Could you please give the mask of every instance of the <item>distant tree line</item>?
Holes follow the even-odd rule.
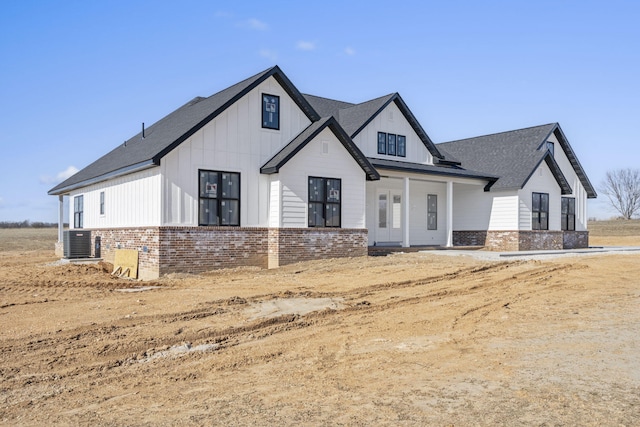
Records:
[[[14,221],[16,222],[8,221],[0,221],[0,229],[17,228],[55,228],[59,225],[57,223],[45,222],[36,221],[32,222],[28,220],[22,221]],[[65,223],[64,226],[68,228],[68,224]]]

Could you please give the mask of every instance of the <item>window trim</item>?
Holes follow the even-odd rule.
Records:
[[[198,169],[198,226],[205,226],[236,227],[241,227],[241,173],[237,172],[210,170],[204,169]],[[216,189],[216,197],[203,197],[201,174],[204,173],[212,173],[218,175],[217,184],[222,188],[222,175],[224,174],[237,175],[238,189],[238,193],[237,197],[222,197],[222,190]],[[217,216],[217,224],[203,223],[201,219],[202,200],[216,200]],[[228,201],[237,201],[237,219],[238,217],[237,224],[223,224],[222,221],[223,216],[222,213],[223,202]]]
[[[83,195],[74,196],[74,229],[83,229],[83,216],[84,210],[83,206],[84,204],[83,199]]]
[[[531,226],[532,230],[537,231],[549,231],[549,214],[550,204],[549,193],[532,192],[532,202],[531,211],[532,221]],[[543,209],[543,199],[546,198],[546,210]],[[545,226],[543,228],[543,215],[541,214],[545,214],[546,222]],[[536,210],[536,206],[535,199],[537,196],[539,199],[538,203],[538,207]]]
[[[280,130],[280,96],[266,93],[262,93],[261,100],[261,124],[263,129],[278,131]],[[277,100],[275,104],[276,123],[274,127],[268,124],[271,120],[267,121],[265,120],[267,112],[266,109],[266,97],[272,97]]]
[[[575,231],[576,224],[575,201],[575,197],[561,197],[561,231]],[[565,202],[567,202],[566,209],[565,208]],[[572,213],[570,212],[572,209]]]
[[[105,214],[105,191],[101,191],[99,196],[100,198],[99,214],[102,216],[106,215]]]
[[[427,230],[431,231],[432,230],[437,230],[437,224],[438,220],[437,215],[438,203],[437,198],[437,194],[428,194],[427,197]],[[435,198],[435,211],[431,210],[431,204],[429,203],[431,198]],[[431,226],[431,222],[430,219],[432,216],[435,218],[433,222],[435,226]]]
[[[342,179],[340,178],[336,178],[312,176],[308,176],[307,179],[307,226],[310,228],[341,228],[342,226]],[[338,198],[337,202],[329,200],[329,195],[325,192],[323,201],[311,200],[312,191],[311,193],[312,180],[321,180],[321,186],[326,189],[327,183],[329,180],[339,182]],[[322,213],[323,225],[311,224],[311,204],[322,204]],[[337,204],[339,212],[338,219],[338,225],[327,225],[327,217],[325,214],[328,206],[336,206]]]

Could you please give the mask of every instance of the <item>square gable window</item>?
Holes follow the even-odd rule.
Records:
[[[277,130],[279,130],[279,102],[280,100],[279,96],[267,94],[262,94],[262,128]]]

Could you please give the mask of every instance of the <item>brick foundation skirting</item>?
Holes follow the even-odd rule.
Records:
[[[588,248],[588,231],[511,231],[507,230],[503,231],[489,231],[477,230],[475,231],[453,231],[453,242],[454,246],[484,246],[487,250],[501,251],[555,250],[584,248]]]
[[[92,248],[95,248],[95,238],[99,237],[101,241],[101,257],[107,261],[113,263],[116,249],[133,249],[139,252],[139,278],[146,280],[156,278],[164,274],[180,272],[197,273],[223,268],[229,268],[243,266],[256,266],[264,268],[271,268],[307,260],[367,256],[367,229],[306,228],[211,227],[141,227],[137,228],[92,229]]]

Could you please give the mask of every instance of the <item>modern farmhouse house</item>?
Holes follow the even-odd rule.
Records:
[[[197,97],[158,121],[49,191],[59,196],[61,228],[64,196],[69,196],[70,228],[90,230],[92,238],[100,238],[104,258],[111,259],[117,248],[138,250],[140,277],[149,279],[169,272],[186,271],[196,272],[242,265],[273,267],[307,259],[366,255],[368,246],[482,245],[492,249],[556,249],[588,246],[586,199],[597,196],[560,126],[555,124],[435,145],[398,93],[357,104],[301,94],[277,65],[207,98]]]

